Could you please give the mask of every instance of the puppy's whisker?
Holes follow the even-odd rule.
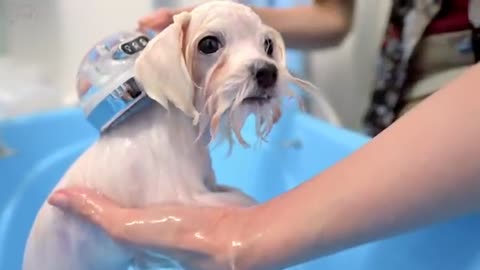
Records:
[[[212,96],[208,98],[207,99],[202,110],[202,111],[204,110],[210,115],[212,111],[211,106],[212,106],[214,101],[215,101],[216,98],[217,100],[217,96],[213,95],[215,96]]]
[[[316,86],[309,82],[293,76],[290,74],[289,74],[291,81],[295,83],[299,86],[303,88],[306,91],[312,93],[313,91],[313,93],[318,91],[318,89]]]
[[[263,111],[262,120],[261,139],[265,142],[267,142],[266,137],[269,133],[271,131],[272,125],[271,126],[272,118],[272,112],[270,108],[268,107],[266,107],[262,109]]]
[[[225,102],[219,102],[219,107],[215,113],[212,118],[211,129],[210,129],[212,137],[215,138],[215,137],[217,133],[219,124],[221,119],[224,114],[231,106],[231,102],[227,102],[229,101]]]
[[[211,80],[214,75],[225,62],[226,58],[226,57],[223,53],[217,61],[216,64],[212,66],[208,72],[205,77],[205,85],[207,89],[208,87],[206,86],[209,86],[211,82]]]
[[[285,95],[290,98],[288,99],[292,99],[295,100],[298,105],[300,109],[300,110],[304,111],[305,109],[304,105],[304,101],[302,97],[296,93],[295,92],[295,91],[290,88],[287,88],[286,91],[289,94]]]
[[[239,91],[235,100],[234,107],[239,106],[246,97],[248,94],[248,93],[251,88],[252,87],[248,84],[245,84],[241,91]]]
[[[221,114],[215,114],[212,118],[210,126],[210,133],[213,141],[215,139],[217,135],[218,126],[219,126],[221,118]]]
[[[258,138],[263,142],[265,142],[264,134],[265,124],[265,117],[266,116],[262,115],[259,117],[260,121],[259,120],[260,124],[259,129],[257,133],[258,133]]]
[[[198,135],[195,140],[194,142],[195,144],[204,136],[206,131],[209,124],[209,118],[207,112],[207,104],[205,104],[205,105],[201,111],[200,114],[200,119],[199,123],[200,123],[198,131]],[[208,141],[207,143],[209,143]]]
[[[318,88],[314,85],[308,81],[300,79],[300,78],[294,76],[287,71],[285,73],[286,78],[291,82],[300,87],[307,92],[311,94],[316,94],[314,93],[318,92]]]
[[[227,100],[232,100],[235,98],[230,96],[229,94],[234,92],[236,90],[233,88],[227,87],[223,87],[222,89],[218,91],[209,98],[214,99],[219,99],[221,98]]]
[[[241,129],[244,124],[250,113],[250,111],[246,109],[245,109],[237,111],[235,114],[232,114],[233,118],[231,120],[232,125],[232,129],[237,139],[242,146],[249,147],[250,145],[244,140],[242,135],[241,134]]]
[[[198,135],[196,139],[197,142],[202,136],[204,136],[207,129],[210,125],[210,138],[207,143],[207,144],[211,142],[214,138],[214,134],[212,132],[212,123],[216,126],[216,123],[213,123],[214,119],[212,116],[213,113],[211,107],[212,109],[212,104],[215,100],[214,97],[209,97],[205,102],[202,109],[200,113],[200,125],[198,131]]]
[[[341,122],[335,110],[332,106],[328,101],[328,100],[323,94],[316,86],[309,82],[296,77],[287,72],[286,72],[285,76],[293,83],[300,87],[316,101],[320,106],[319,107],[323,109],[325,115],[325,119],[330,122],[334,123],[341,126]],[[299,105],[303,111],[305,110],[304,101],[302,100],[298,100],[300,101]]]
[[[257,108],[255,113],[257,117],[255,119],[255,129],[257,137],[261,137],[261,133],[260,133],[262,122],[262,116],[258,109]]]
[[[210,115],[209,111],[211,111],[210,108],[212,104],[214,101],[214,97],[208,97],[200,112],[200,119],[199,123],[200,123],[198,131],[198,134],[195,140],[196,144],[202,137],[205,133],[210,123]]]
[[[198,84],[194,81],[192,79],[192,82],[193,86],[199,90],[200,91],[202,91],[206,88],[204,87],[203,87]]]
[[[233,149],[234,140],[233,139],[233,135],[238,136],[233,132],[234,128],[231,122],[230,123],[226,117],[221,117],[219,126],[218,131],[218,136],[216,140],[216,145],[221,143],[227,140],[228,146],[229,144],[228,149],[227,155],[228,157],[231,153]],[[248,146],[241,136],[241,134],[239,138],[238,142],[244,146]],[[226,112],[221,115],[226,116],[227,112]],[[228,112],[228,114],[230,114],[230,112]]]
[[[231,134],[229,133],[227,138],[229,147],[227,152],[227,156],[230,156],[233,150],[233,146],[234,142]]]
[[[232,106],[229,114],[229,118],[233,123],[234,119],[234,114],[238,109],[239,111],[240,104],[241,106],[241,101],[235,100],[235,101]]]

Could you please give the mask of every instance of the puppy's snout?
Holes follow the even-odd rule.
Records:
[[[259,87],[264,89],[272,87],[276,83],[278,76],[278,71],[277,67],[273,64],[269,63],[266,63],[260,67],[255,73],[255,77],[257,84]]]

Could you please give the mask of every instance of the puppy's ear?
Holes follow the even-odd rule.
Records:
[[[161,32],[149,42],[136,61],[135,66],[135,75],[136,79],[144,88],[148,96],[168,109],[169,102],[187,115],[194,119],[194,124],[198,123],[198,113],[194,106],[194,84],[186,66],[184,51],[184,37],[190,21],[191,15],[187,11],[174,16],[173,23]]]
[[[264,26],[268,29],[268,32],[274,44],[274,58],[279,60],[278,61],[278,65],[279,63],[282,67],[286,68],[286,49],[285,44],[283,38],[280,33],[273,28],[268,26]]]

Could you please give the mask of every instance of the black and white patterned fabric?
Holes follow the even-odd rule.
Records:
[[[406,84],[409,77],[409,62],[415,48],[427,26],[439,11],[442,3],[440,0],[394,0],[383,44],[382,43],[378,66],[375,87],[371,99],[371,104],[367,111],[364,119],[365,133],[370,136],[375,136],[386,128],[396,120],[404,105],[404,98],[407,93]]]

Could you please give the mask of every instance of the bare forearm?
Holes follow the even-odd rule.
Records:
[[[249,259],[254,269],[276,269],[352,246],[385,237],[470,211],[477,211],[480,207],[480,145],[478,141],[480,137],[480,93],[477,88],[480,83],[480,66],[476,66],[461,78],[448,86],[428,100],[357,152],[298,188],[268,203],[259,209],[258,221],[251,227],[262,234],[263,240],[255,242],[249,252],[258,256]]]
[[[343,39],[350,29],[353,15],[353,0],[325,0],[318,4],[313,4],[309,6],[302,6],[290,8],[253,8],[256,13],[261,17],[264,22],[274,28],[281,33],[285,41],[287,47],[301,49],[315,49],[338,45]]]

